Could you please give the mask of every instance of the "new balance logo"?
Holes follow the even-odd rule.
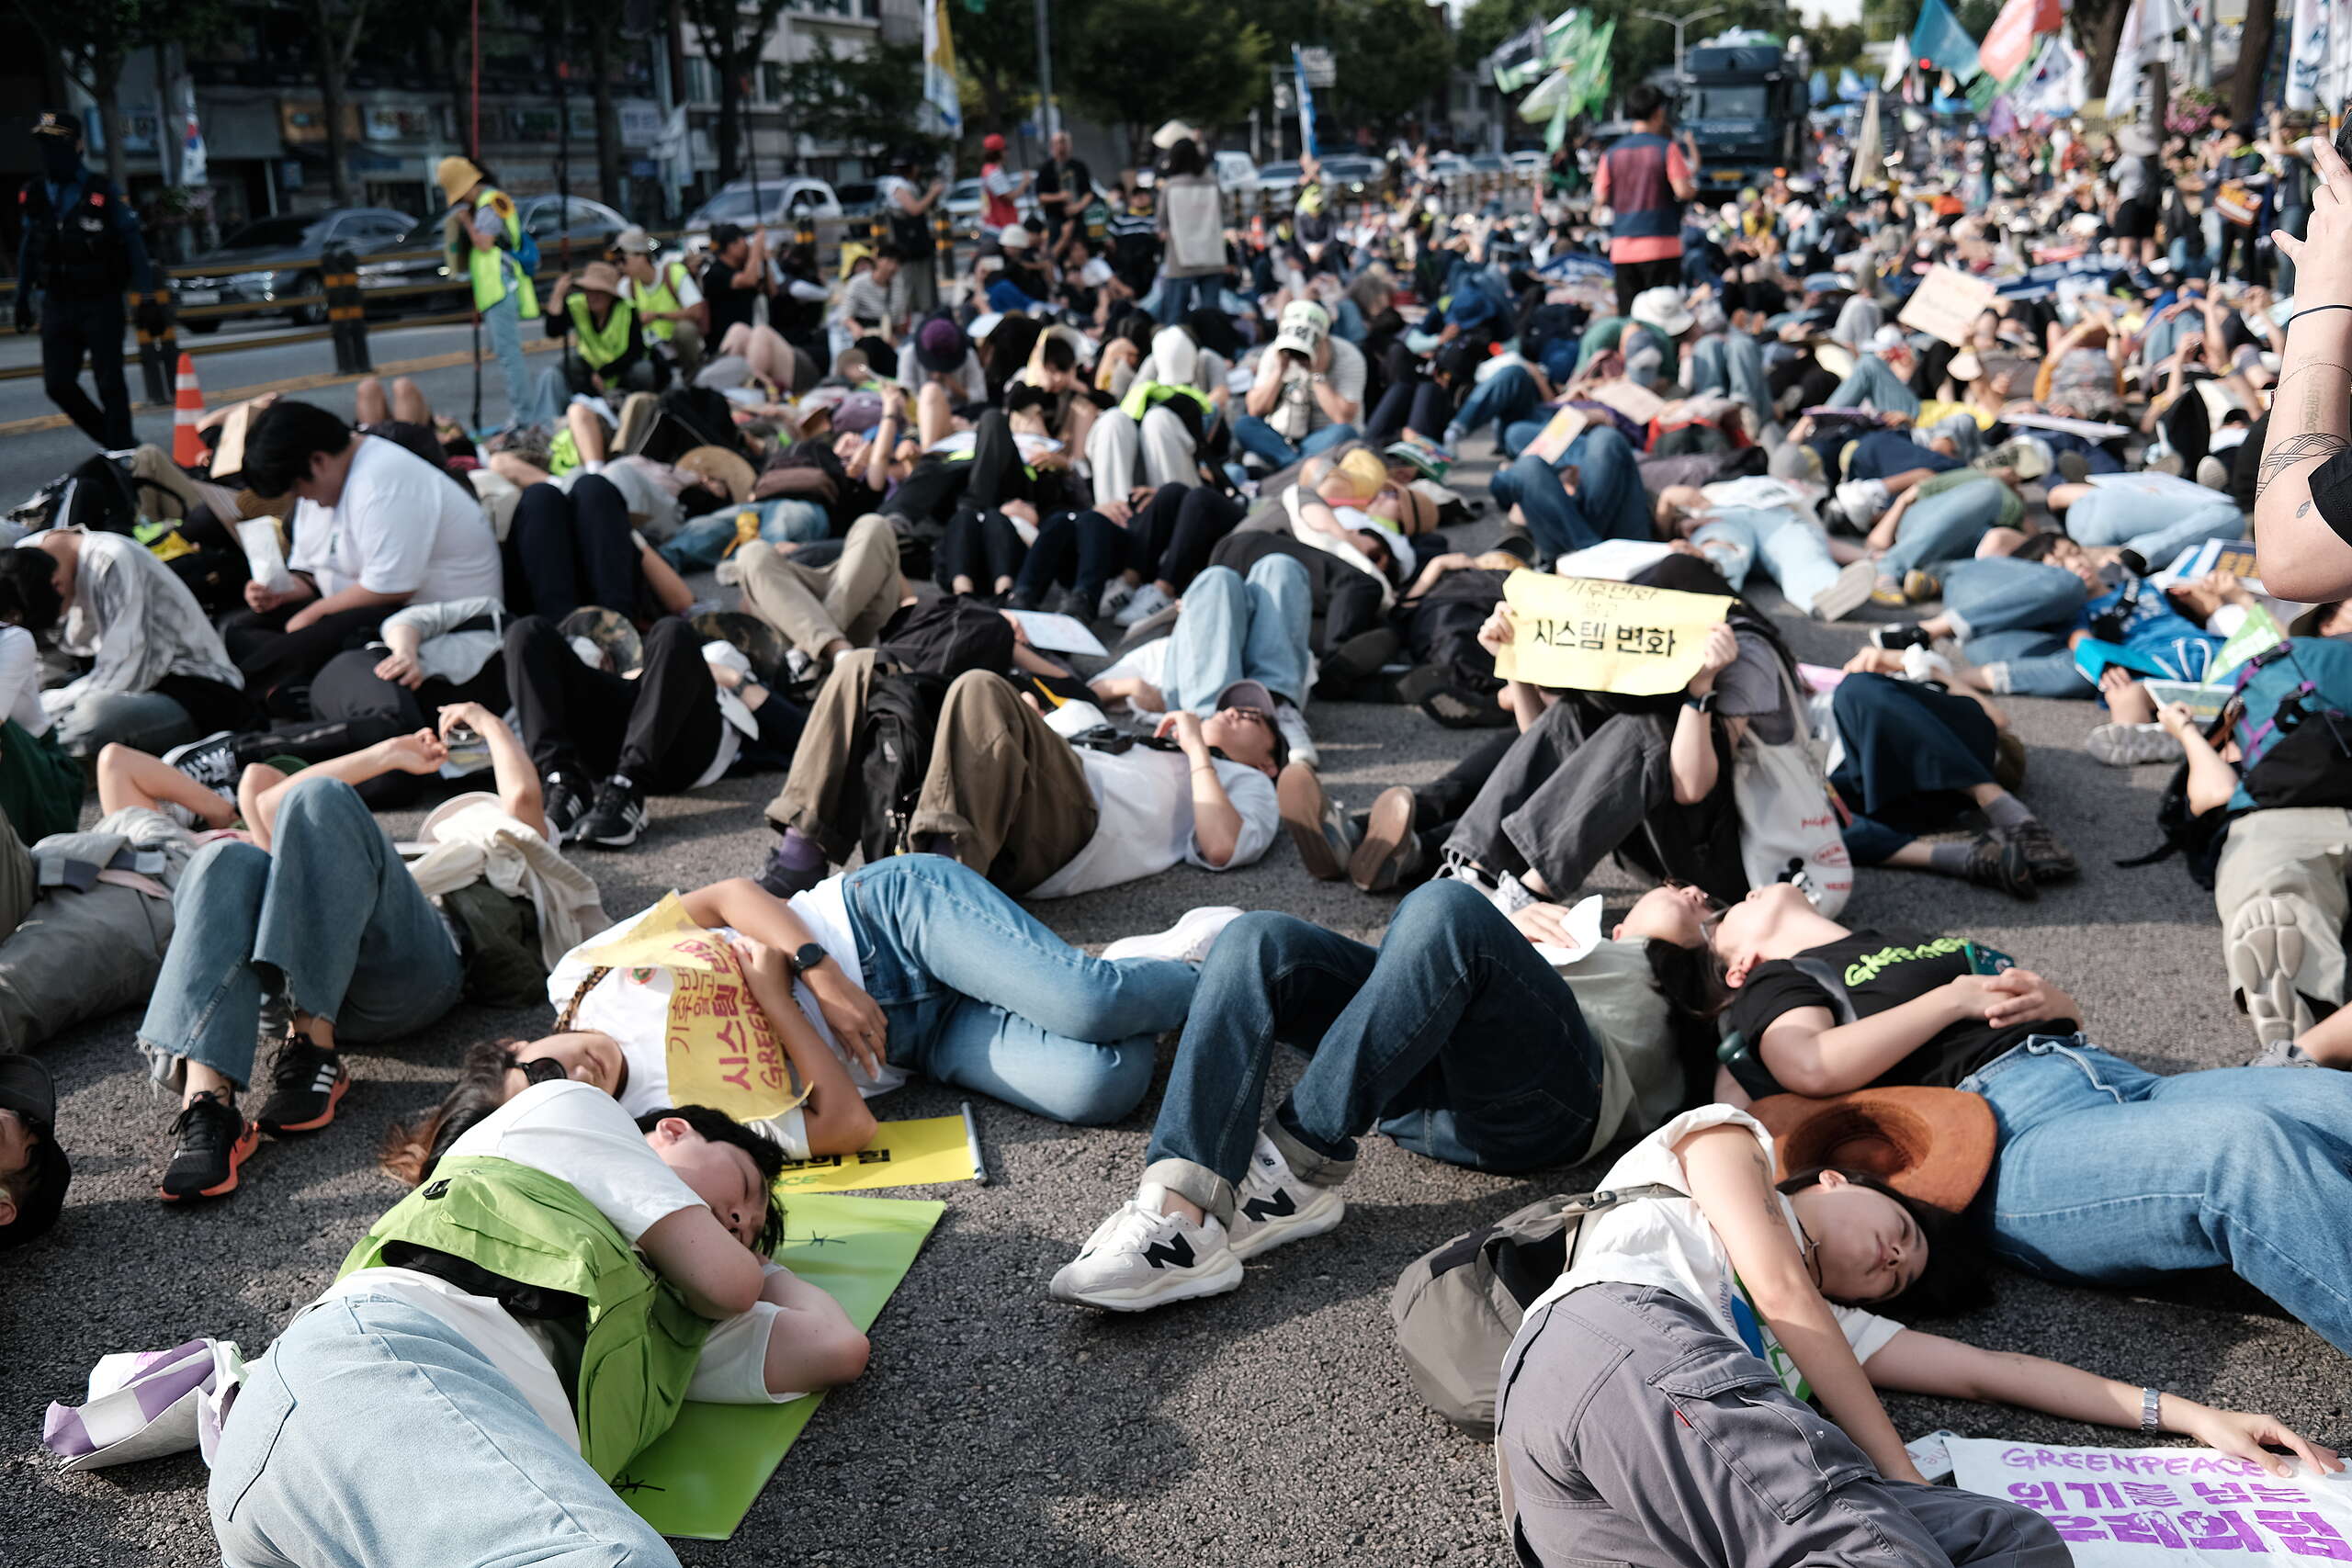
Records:
[[[1155,1243],[1144,1252],[1145,1260],[1154,1269],[1160,1269],[1172,1263],[1177,1267],[1189,1269],[1194,1265],[1196,1259],[1188,1239],[1180,1235],[1168,1244]]]
[[[1242,1213],[1252,1222],[1261,1223],[1270,1218],[1286,1218],[1297,1214],[1297,1206],[1286,1189],[1278,1189],[1271,1198],[1251,1199],[1242,1205]]]

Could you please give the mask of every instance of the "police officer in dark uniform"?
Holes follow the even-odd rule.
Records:
[[[51,400],[104,449],[119,450],[135,445],[124,365],[125,288],[152,289],[150,263],[135,216],[119,191],[81,162],[82,127],[77,116],[54,111],[40,113],[31,129],[44,168],[19,191],[23,237],[18,264],[14,324],[19,334],[30,333],[36,318],[32,294],[39,289],[44,386]],[[90,357],[100,404],[93,403],[78,383],[85,356]]]

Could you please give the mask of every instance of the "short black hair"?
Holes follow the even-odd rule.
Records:
[[[2014,558],[2045,563],[2060,543],[2068,537],[2064,534],[2052,531],[2030,535],[2013,552]]]
[[[738,225],[730,223],[713,224],[708,236],[708,247],[714,253],[721,252],[737,241],[745,238],[745,231]]]
[[[1625,94],[1623,110],[1626,119],[1637,122],[1647,120],[1666,104],[1665,95],[1654,85],[1645,82],[1637,84]]]
[[[258,496],[281,497],[310,474],[312,457],[320,454],[340,454],[354,438],[353,427],[340,416],[315,405],[297,400],[279,400],[262,412],[250,427],[243,474],[246,483]]]
[[[762,1179],[768,1202],[755,1248],[763,1257],[772,1255],[784,1238],[784,1209],[775,1200],[773,1189],[783,1171],[786,1156],[782,1145],[722,1111],[707,1106],[691,1105],[653,1111],[637,1118],[637,1125],[644,1134],[653,1132],[662,1121],[674,1118],[684,1122],[707,1143],[730,1145],[744,1151],[752,1159]]]
[[[62,614],[62,597],[56,584],[57,559],[38,547],[10,548],[0,558],[0,620],[18,626],[38,637],[52,628]]]
[[[1969,1312],[1990,1303],[1992,1294],[1984,1251],[1962,1216],[1907,1196],[1873,1174],[1855,1169],[1823,1166],[1801,1170],[1776,1185],[1779,1192],[1792,1195],[1819,1185],[1822,1176],[1832,1169],[1849,1184],[1882,1194],[1901,1206],[1918,1227],[1928,1246],[1928,1258],[1917,1279],[1899,1295],[1867,1304],[1871,1311],[1902,1317],[1945,1318]]]
[[[905,254],[894,244],[886,243],[874,250],[873,259],[877,262],[887,260],[902,264],[906,259]]]
[[[32,1140],[24,1169],[0,1177],[0,1190],[5,1190],[16,1205],[16,1219],[0,1229],[0,1250],[8,1249],[36,1238],[52,1228],[61,1211],[72,1174],[71,1165],[51,1124],[29,1118],[24,1118]]]
[[[1077,364],[1076,350],[1068,338],[1058,333],[1047,333],[1040,341],[1039,355],[1041,363],[1049,368],[1063,371],[1073,371]]]

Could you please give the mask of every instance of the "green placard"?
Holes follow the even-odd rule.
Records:
[[[688,1403],[668,1433],[633,1461],[613,1484],[636,1511],[666,1536],[703,1540],[729,1540],[825,1395],[818,1393],[778,1406]],[[861,1330],[868,1330],[911,1267],[922,1246],[945,1210],[940,1201],[885,1199],[833,1194],[790,1197],[785,1238],[775,1260],[832,1294]]]

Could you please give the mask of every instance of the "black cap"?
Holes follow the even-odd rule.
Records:
[[[34,1138],[25,1170],[11,1185],[17,1188],[15,1219],[0,1227],[0,1251],[28,1241],[47,1232],[55,1223],[71,1179],[71,1164],[54,1135],[55,1090],[52,1077],[37,1059],[18,1054],[0,1055],[0,1109],[17,1113],[27,1124]]]
[[[78,140],[83,134],[83,123],[77,115],[64,111],[42,111],[34,118],[29,133],[37,137],[59,137]]]

